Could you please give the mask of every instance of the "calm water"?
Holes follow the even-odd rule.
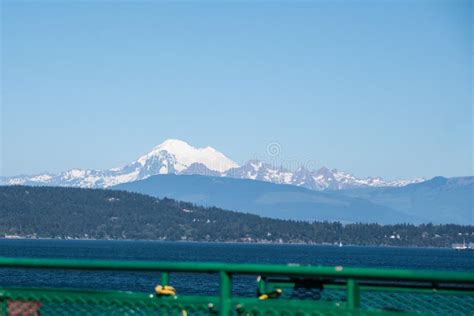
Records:
[[[315,265],[398,268],[461,271],[474,271],[474,252],[459,252],[449,249],[407,248],[351,247],[316,246],[312,245],[278,245],[244,244],[193,243],[130,241],[72,241],[50,240],[4,240],[0,241],[0,256],[17,257],[134,260],[189,261],[203,261],[245,263],[267,263],[280,264],[295,263]],[[12,286],[48,286],[74,288],[114,289],[150,292],[159,281],[156,273],[65,271],[0,269],[0,284]],[[172,284],[179,288],[181,294],[195,293],[199,289],[200,293],[211,294],[218,283],[217,278],[213,276],[203,278],[195,275],[172,275]],[[248,291],[245,281],[249,281],[247,277],[235,278],[234,290],[243,294],[253,293],[253,289]]]

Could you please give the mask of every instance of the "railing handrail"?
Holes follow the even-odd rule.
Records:
[[[216,273],[223,272],[231,274],[270,275],[280,275],[298,277],[328,277],[362,279],[396,280],[409,281],[446,282],[467,283],[474,283],[474,272],[434,271],[378,268],[351,268],[339,266],[332,267],[289,264],[288,265],[246,264],[211,262],[177,262],[110,260],[53,259],[37,258],[16,258],[0,257],[0,267],[21,268],[41,268],[58,269],[91,270],[138,271],[175,272],[204,273]]]

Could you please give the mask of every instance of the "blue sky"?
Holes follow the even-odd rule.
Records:
[[[380,176],[391,178],[472,175],[473,122],[472,99],[472,1],[430,1],[242,2],[182,2],[178,3],[154,2],[35,2],[2,1],[1,94],[1,175],[29,174],[45,171],[57,172],[69,168],[106,168],[118,166],[133,160],[167,138],[178,138],[197,146],[213,146],[240,163],[255,157],[266,158],[267,143],[278,142],[281,147],[280,160],[337,168],[362,176]]]

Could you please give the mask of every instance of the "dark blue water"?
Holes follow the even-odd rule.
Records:
[[[166,242],[128,241],[72,241],[50,240],[4,240],[0,241],[0,256],[13,257],[96,259],[178,261],[192,261],[283,264],[293,263],[332,266],[338,265],[360,267],[399,268],[474,272],[474,252],[459,252],[449,249],[421,248],[367,247],[344,247],[305,245],[238,244]],[[0,269],[0,285],[5,286],[21,286],[105,289],[114,289],[150,292],[159,281],[157,273],[104,272],[78,271],[68,271]],[[212,294],[217,287],[218,281],[215,276],[204,277],[186,274],[172,275],[172,284],[176,286],[182,294],[194,293],[199,289],[206,288],[205,294]],[[234,290],[241,293],[251,292],[247,287],[249,280],[245,277],[240,277],[235,280]]]

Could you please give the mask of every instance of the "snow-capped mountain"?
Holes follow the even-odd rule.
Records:
[[[343,172],[336,169],[330,170],[325,167],[312,171],[302,167],[293,172],[281,168],[277,168],[271,165],[256,160],[252,160],[240,167],[230,169],[222,175],[224,176],[243,179],[251,179],[270,182],[280,184],[287,184],[299,186],[318,191],[327,190],[336,190],[360,187],[376,187],[393,186],[395,187],[404,186],[408,184],[421,182],[425,180],[421,178],[410,180],[398,180],[388,181],[381,178],[358,178],[348,173]]]
[[[201,164],[214,171],[222,172],[239,166],[233,161],[220,152],[211,147],[201,148],[196,148],[183,141],[171,139],[166,141],[152,149],[149,153],[139,158],[137,162],[144,166],[154,159],[161,159],[165,164],[161,170],[160,168],[160,173],[172,173],[172,171],[181,172],[189,167],[193,164],[197,163]],[[173,169],[168,171],[167,166],[171,167]],[[160,158],[165,157],[165,159]]]
[[[21,175],[21,176],[0,178],[0,184],[11,185],[41,185],[104,188],[119,184],[145,179],[151,176],[161,174],[183,174],[190,175],[195,174],[209,176],[219,176],[243,179],[250,179],[270,182],[280,184],[289,184],[308,188],[314,190],[341,189],[361,187],[403,186],[411,183],[420,182],[425,179],[387,181],[380,178],[358,178],[350,174],[333,169],[322,168],[314,171],[300,168],[295,171],[285,170],[257,160],[251,160],[241,166],[212,147],[196,148],[183,141],[170,139],[155,147],[148,153],[140,157],[135,161],[121,167],[104,170],[90,170],[72,169],[56,175],[47,173],[30,176]]]
[[[210,147],[202,148],[196,148],[183,141],[170,139],[155,147],[148,153],[140,157],[135,161],[124,166],[105,170],[88,170],[72,169],[61,173],[57,175],[45,174],[30,176],[20,176],[0,179],[0,183],[9,184],[51,185],[60,186],[88,187],[92,188],[97,187],[109,187],[118,184],[144,179],[152,175],[173,173],[178,174],[187,170],[193,170],[198,165],[203,167],[217,174],[220,174],[231,168],[239,167],[236,163],[221,153]]]
[[[293,174],[289,171],[279,168],[277,168],[269,164],[256,160],[250,160],[244,165],[240,167],[230,169],[222,175],[224,176],[233,178],[248,179],[264,181],[280,184],[292,184],[291,177],[292,179]]]

